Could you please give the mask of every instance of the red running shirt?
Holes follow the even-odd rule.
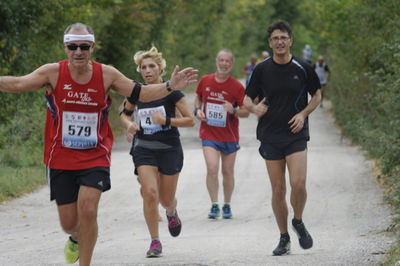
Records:
[[[196,90],[196,93],[202,102],[202,109],[206,116],[207,120],[206,122],[201,122],[199,135],[202,140],[212,140],[222,142],[239,142],[239,121],[237,117],[232,115],[225,111],[222,105],[227,101],[231,103],[234,107],[243,105],[244,93],[244,88],[242,84],[231,76],[224,83],[218,83],[215,78],[215,73],[203,76],[200,81]]]
[[[68,66],[68,60],[59,62],[59,73],[56,86],[51,93],[46,92],[47,106],[45,133],[44,162],[49,168],[69,170],[76,170],[102,166],[109,167],[110,165],[113,136],[108,121],[108,111],[111,104],[111,99],[106,93],[104,86],[102,67],[101,63],[92,62],[92,76],[90,81],[86,84],[78,84],[72,78]]]

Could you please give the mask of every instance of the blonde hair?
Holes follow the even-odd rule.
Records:
[[[154,60],[155,62],[159,67],[161,71],[161,76],[166,73],[165,72],[166,64],[166,60],[162,57],[162,53],[158,51],[156,47],[152,46],[150,50],[146,51],[140,51],[136,52],[133,58],[135,63],[137,64],[137,72],[140,72],[141,62],[142,64],[143,59],[150,58]]]

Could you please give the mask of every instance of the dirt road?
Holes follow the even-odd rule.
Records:
[[[382,192],[371,175],[371,163],[364,158],[361,151],[343,141],[327,111],[329,107],[327,103],[324,109],[318,109],[311,116],[311,140],[309,144],[308,197],[304,220],[314,238],[314,247],[309,250],[301,250],[293,230],[289,231],[292,238],[292,255],[274,258],[271,254],[277,243],[279,235],[270,204],[271,193],[264,162],[258,154],[258,143],[255,138],[256,117],[241,120],[241,149],[238,153],[236,168],[236,186],[232,203],[233,219],[211,221],[206,218],[210,205],[205,183],[205,164],[197,136],[197,128],[181,129],[185,160],[178,187],[178,208],[183,224],[182,234],[176,239],[169,236],[165,219],[160,224],[160,235],[163,245],[164,257],[156,259],[145,259],[145,253],[150,243],[149,236],[142,213],[142,202],[131,159],[128,153],[128,146],[123,139],[116,143],[112,159],[112,190],[103,194],[99,214],[99,236],[92,265],[376,265],[383,258],[383,254],[394,241],[384,230],[390,225],[390,210],[382,201]],[[0,265],[64,265],[63,247],[67,237],[60,229],[54,203],[49,202],[49,189],[45,187],[36,192],[19,199],[0,205]]]

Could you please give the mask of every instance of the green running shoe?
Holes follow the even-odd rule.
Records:
[[[67,263],[72,264],[76,262],[79,258],[79,248],[78,243],[73,242],[70,237],[67,241],[64,248],[64,253],[65,259]]]

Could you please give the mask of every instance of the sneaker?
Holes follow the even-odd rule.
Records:
[[[287,238],[281,237],[277,247],[273,250],[273,254],[274,256],[278,256],[285,255],[290,253],[290,238]]]
[[[162,246],[160,241],[158,240],[152,240],[150,247],[150,248],[147,252],[147,257],[149,258],[153,258],[162,256]]]
[[[308,249],[312,247],[313,245],[313,240],[311,236],[305,227],[304,223],[302,222],[298,224],[295,223],[293,218],[292,223],[292,225],[294,230],[298,236],[300,245],[303,249]]]
[[[167,215],[168,224],[168,228],[171,235],[171,236],[176,237],[180,234],[182,226],[182,224],[180,218],[179,219],[176,209],[175,211],[175,215],[171,216],[169,216]]]
[[[224,219],[230,219],[232,218],[232,214],[231,209],[229,204],[224,204],[224,206],[222,208],[223,213],[222,216]]]
[[[79,258],[79,248],[78,243],[73,242],[70,237],[67,241],[64,248],[64,254],[66,262],[70,264],[75,263]]]
[[[220,210],[218,204],[213,204],[211,208],[209,215],[208,213],[208,218],[211,219],[215,219],[219,217],[220,215]]]

